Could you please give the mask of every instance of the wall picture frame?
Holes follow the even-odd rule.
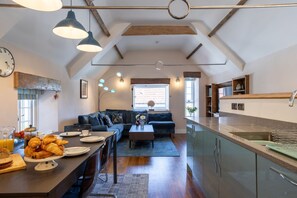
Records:
[[[80,80],[80,98],[83,99],[87,99],[88,97],[88,81],[81,79]]]

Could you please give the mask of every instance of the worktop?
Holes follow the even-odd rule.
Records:
[[[293,123],[285,122],[274,120],[259,118],[248,116],[234,115],[228,114],[228,116],[216,117],[187,117],[187,119],[197,123],[209,129],[216,134],[253,152],[260,156],[264,157],[279,165],[292,171],[293,172],[297,173],[297,160],[271,150],[264,146],[252,142],[248,140],[235,135],[229,132],[265,132],[290,131],[297,131],[297,124]]]

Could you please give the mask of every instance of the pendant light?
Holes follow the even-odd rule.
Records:
[[[58,10],[62,8],[62,1],[60,0],[12,0],[16,3],[27,8],[34,9],[32,10],[45,11],[54,11]]]
[[[65,19],[61,21],[54,27],[53,32],[57,35],[64,38],[75,39],[82,39],[87,37],[88,35],[88,34],[82,24],[77,21],[75,15],[75,13],[71,10],[70,10],[67,15],[66,19]],[[71,1],[71,7],[72,5],[72,0]]]
[[[102,51],[102,47],[100,45],[93,37],[93,35],[91,31],[90,32],[91,26],[91,20],[90,22],[91,18],[91,13],[89,10],[89,26],[88,37],[84,39],[77,45],[77,49],[82,50],[80,51],[91,52],[98,52]]]

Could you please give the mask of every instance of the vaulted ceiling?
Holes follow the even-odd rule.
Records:
[[[97,76],[107,69],[102,67],[91,67],[90,63],[92,59],[97,63],[112,64],[125,61],[125,54],[131,52],[144,52],[154,50],[172,50],[179,51],[185,55],[185,61],[188,57],[195,64],[220,64],[218,65],[199,66],[208,76],[217,75],[224,71],[242,71],[245,65],[260,58],[297,44],[297,27],[295,23],[297,16],[297,6],[274,8],[261,8],[239,9],[211,36],[207,36],[224,18],[233,9],[190,9],[189,14],[184,19],[178,20],[171,17],[166,9],[131,9],[132,6],[154,7],[158,6],[163,8],[168,6],[170,0],[142,0],[96,0],[92,2],[87,0],[73,0],[73,6],[86,6],[86,2],[90,2],[97,6],[103,6],[97,10],[106,28],[105,33],[99,26],[93,16],[91,22],[91,30],[103,48],[103,52],[95,53],[84,53],[75,49],[80,40],[71,40],[58,37],[52,33],[52,28],[60,21],[65,18],[69,9],[63,9],[53,12],[42,12],[21,8],[0,7],[0,39],[6,42],[28,51],[35,55],[41,56],[57,64],[67,67],[70,76],[86,75]],[[297,0],[250,0],[246,1],[242,0],[188,0],[190,6],[198,6],[235,5],[239,3],[246,5],[297,3]],[[159,29],[159,33],[139,33],[127,36],[123,35],[132,26],[189,26],[195,34],[179,33],[167,33]],[[77,19],[89,30],[88,9],[74,9]],[[125,6],[130,9],[110,9],[111,6]],[[0,4],[15,4],[10,0],[0,0]],[[70,6],[70,1],[63,0],[63,6]],[[182,12],[185,10],[176,9],[175,12]],[[109,9],[103,9],[107,5]]]

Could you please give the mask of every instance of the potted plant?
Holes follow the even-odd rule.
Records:
[[[197,107],[193,107],[189,106],[185,108],[188,110],[188,111],[191,117],[193,114],[197,109]]]

